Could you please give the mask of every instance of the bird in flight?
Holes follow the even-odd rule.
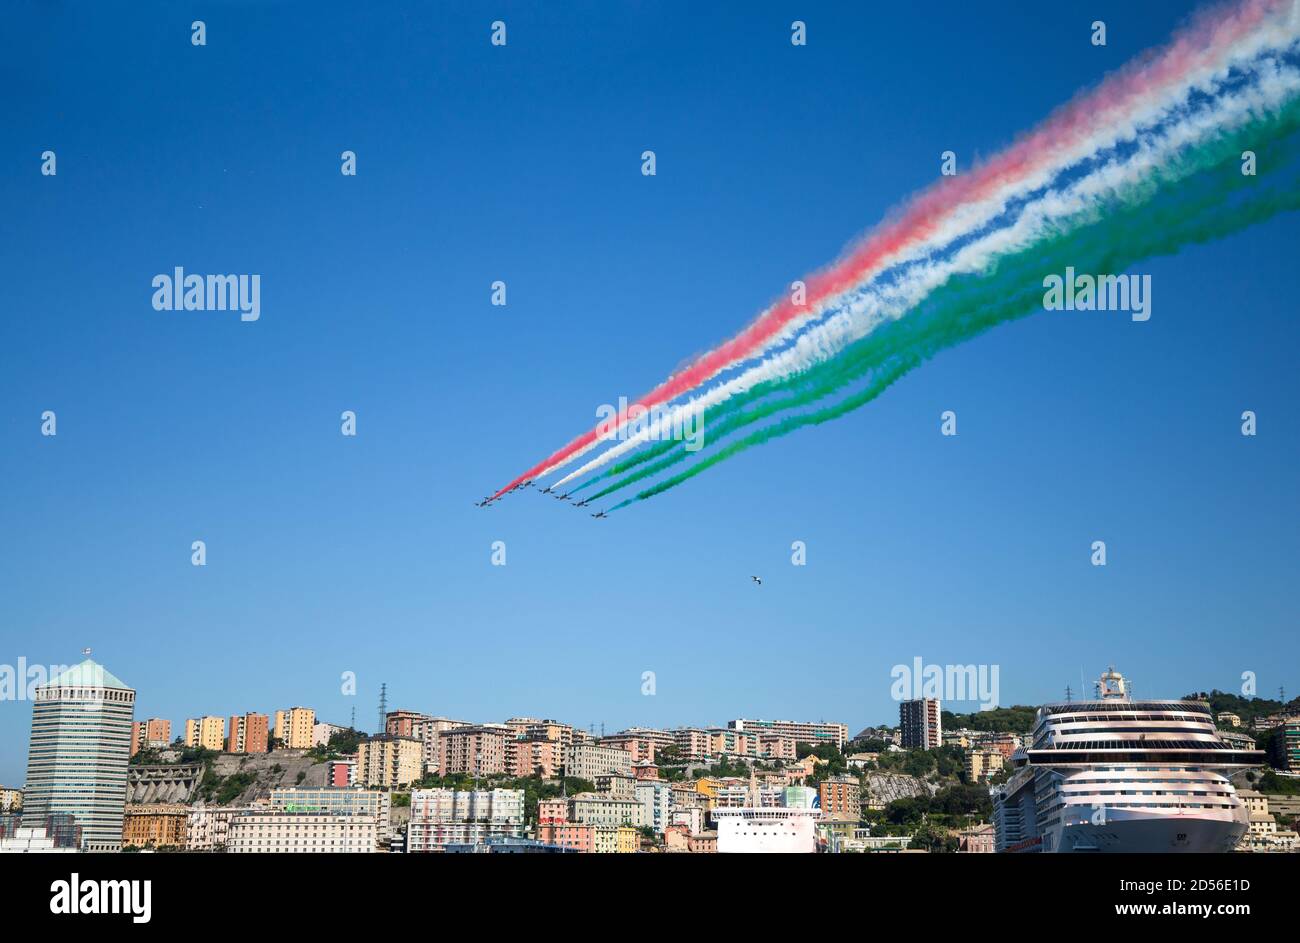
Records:
[[[762,579],[758,576],[752,574],[751,579],[758,585],[762,586]]]

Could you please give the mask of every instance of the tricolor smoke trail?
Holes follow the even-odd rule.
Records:
[[[1064,108],[1015,145],[974,172],[926,190],[832,267],[807,279],[807,304],[776,303],[738,335],[703,356],[641,399],[638,406],[676,409],[664,422],[598,428],[574,440],[503,487],[493,499],[528,480],[557,471],[604,444],[609,447],[556,482],[558,486],[609,468],[576,488],[602,483],[593,500],[663,472],[691,455],[677,442],[654,440],[684,410],[702,411],[710,449],[692,464],[615,507],[659,494],[757,444],[856,410],[935,352],[1041,306],[1043,276],[1073,264],[1079,271],[1118,272],[1140,259],[1233,232],[1273,213],[1296,208],[1300,73],[1296,67],[1300,14],[1295,0],[1248,0],[1202,16],[1161,52],[1144,57]],[[809,413],[787,414],[852,388],[843,400]],[[1258,175],[1243,176],[1240,160],[1246,149],[1257,153]],[[753,423],[775,418],[776,422],[733,441],[725,440]]]

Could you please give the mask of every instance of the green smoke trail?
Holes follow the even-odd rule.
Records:
[[[1260,178],[1243,177],[1238,170],[1241,151],[1251,145],[1262,154],[1261,176],[1290,166],[1297,153],[1294,141],[1264,152],[1259,143],[1281,138],[1297,130],[1300,107],[1295,102],[1273,118],[1261,120],[1192,151],[1156,171],[1116,202],[1118,209],[1075,232],[1067,223],[1051,238],[997,264],[990,273],[954,278],[909,316],[881,327],[834,359],[795,378],[773,381],[776,387],[802,391],[739,413],[737,409],[773,390],[759,385],[714,409],[728,416],[716,427],[705,422],[715,440],[774,413],[813,402],[870,373],[866,387],[844,401],[811,414],[788,417],[706,457],[691,468],[615,506],[615,510],[665,491],[739,452],[808,425],[830,421],[872,400],[895,380],[939,351],[998,324],[1032,312],[1042,303],[1041,275],[1072,264],[1081,272],[1119,272],[1143,258],[1171,253],[1186,245],[1218,238],[1286,210],[1300,208],[1300,198],[1294,178],[1281,192],[1269,192],[1224,209],[1225,202],[1244,188],[1259,188]],[[597,498],[657,473],[688,456],[685,450],[666,456],[600,492]],[[678,444],[667,442],[654,453],[620,465],[625,469],[662,455]],[[1200,174],[1199,187],[1188,186],[1189,176]]]
[[[863,375],[897,350],[897,334],[879,330],[851,345],[833,359],[794,375],[765,381],[705,411],[703,419],[712,441],[719,441],[743,427],[782,410],[804,405],[830,394]],[[1144,207],[1180,181],[1236,161],[1242,148],[1287,135],[1300,126],[1300,103],[1294,102],[1271,117],[1257,120],[1239,130],[1222,132],[1218,137],[1153,170],[1124,194],[1111,200],[1122,208]],[[995,304],[1020,284],[1018,277],[1046,271],[1041,245],[1007,257],[998,264],[999,283],[981,277],[983,299],[973,295],[970,284],[941,285],[925,304],[946,300],[949,313],[958,314],[971,304]],[[680,443],[668,440],[653,444],[574,487],[574,491],[611,479],[635,467],[661,459],[595,494],[591,501],[658,473],[692,454],[680,448]],[[1254,179],[1236,174],[1227,188],[1218,180],[1208,195],[1194,201],[1179,192],[1175,221],[1183,224],[1196,208],[1219,202],[1232,190],[1254,185]],[[1068,260],[1077,263],[1098,239],[1111,240],[1104,230],[1090,238],[1084,232]],[[1095,209],[1055,227],[1061,233],[1098,221],[1100,213]],[[743,407],[777,393],[780,397],[758,409],[738,414]],[[1271,172],[1287,165],[1276,153],[1268,153],[1266,166]],[[1150,215],[1159,210],[1142,209]]]

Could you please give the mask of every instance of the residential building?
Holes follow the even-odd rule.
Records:
[[[971,783],[977,783],[994,775],[1003,768],[1005,759],[1002,753],[995,750],[988,750],[972,749],[967,752],[965,758],[965,768],[967,781]]]
[[[575,744],[569,752],[566,774],[594,782],[596,777],[612,772],[631,775],[632,771],[632,756],[628,751],[619,747],[604,746],[599,744]]]
[[[849,776],[839,776],[826,779],[818,784],[819,803],[824,821],[858,822],[862,818],[861,795],[861,788],[858,778]]]
[[[407,837],[407,851],[413,853],[436,851],[453,844],[478,844],[490,838],[522,837],[524,825],[524,790],[500,789],[467,791],[446,789],[417,790],[412,791]]]
[[[413,738],[383,735],[359,742],[356,763],[356,781],[365,786],[381,786],[389,789],[412,784],[421,778],[422,754],[422,742]]]
[[[122,837],[122,847],[184,849],[187,845],[187,810],[184,805],[176,804],[147,805],[129,806],[125,809]]]
[[[335,788],[347,788],[356,785],[357,761],[355,756],[327,760],[326,785]]]
[[[963,828],[958,835],[959,842],[958,851],[962,853],[994,853],[996,849],[995,826],[991,823],[979,823],[968,828]]]
[[[314,743],[315,711],[310,708],[296,706],[288,709],[276,711],[273,735],[277,747],[291,749],[311,749]]]
[[[552,798],[550,799],[539,799],[538,806],[538,824],[566,822],[569,820],[569,800],[565,798]]]
[[[547,779],[557,777],[564,760],[564,752],[560,741],[540,738],[522,738],[505,741],[506,769],[510,776],[521,777],[540,776]]]
[[[267,715],[250,712],[242,716],[231,715],[228,722],[227,751],[232,753],[249,754],[259,754],[269,752],[269,719]]]
[[[599,793],[580,793],[571,799],[569,817],[570,821],[596,825],[622,825],[639,826],[645,823],[642,814],[642,804],[639,799],[622,799]]]
[[[143,749],[157,749],[167,747],[171,742],[171,724],[170,720],[159,718],[151,718],[147,720],[134,722],[132,728],[131,757]]]
[[[549,845],[554,845],[589,854],[595,850],[595,841],[596,825],[574,822],[552,822],[538,825],[538,839]]]
[[[396,710],[385,714],[385,733],[391,736],[418,738],[424,724],[433,718],[420,712],[406,710]]]
[[[1234,713],[1226,712],[1219,712],[1216,716],[1216,722],[1222,726],[1230,726],[1236,728],[1242,726],[1242,720],[1240,716]]]
[[[187,808],[186,850],[194,852],[224,852],[227,842],[230,822],[235,818],[258,810],[247,807],[216,806],[196,805]]]
[[[902,734],[902,746],[906,749],[933,749],[942,745],[941,705],[939,699],[929,698],[904,701],[900,703],[900,727]]]
[[[785,720],[769,721],[749,719],[738,719],[727,723],[730,729],[764,735],[787,738],[803,744],[818,745],[825,743],[833,743],[837,749],[842,749],[848,738],[847,726],[840,723],[818,722],[804,722]]]
[[[445,729],[438,734],[440,755],[438,768],[442,775],[465,773],[476,776],[481,776],[506,772],[506,744],[511,732],[502,725],[480,725]]]
[[[343,726],[330,723],[317,721],[312,727],[312,747],[320,747],[327,746],[334,735],[348,732],[349,728]]]
[[[379,830],[374,816],[267,811],[257,811],[235,816],[229,822],[226,844],[226,853],[372,853],[378,848]]]
[[[1277,753],[1278,766],[1292,773],[1300,773],[1300,716],[1287,717],[1281,725],[1275,740],[1275,749]]]
[[[185,738],[185,746],[192,748],[201,748],[221,753],[225,749],[224,722],[222,717],[213,715],[206,715],[201,717],[186,719]]]
[[[641,824],[651,827],[657,834],[662,834],[669,823],[672,789],[669,783],[661,780],[639,779],[636,783],[637,800],[641,807]]]
[[[636,777],[612,772],[596,776],[594,780],[597,792],[619,799],[636,800]]]
[[[440,773],[441,745],[440,735],[445,731],[474,725],[467,722],[459,721],[443,717],[432,717],[419,723],[417,737],[423,741],[423,753],[424,773]]]
[[[14,789],[5,787],[0,787],[0,812],[15,812],[21,809],[22,805],[22,791],[18,789]]]
[[[643,761],[654,761],[657,752],[675,744],[675,736],[672,732],[645,728],[630,728],[618,733],[600,738],[599,743],[603,746],[617,747],[627,750],[631,755],[634,762]]]
[[[706,761],[713,757],[713,740],[708,731],[697,728],[683,728],[673,731],[674,741],[679,757],[684,760],[694,762]]]
[[[23,825],[33,828],[43,826],[48,815],[69,812],[82,831],[87,851],[114,851],[120,849],[134,708],[136,692],[89,658],[35,689],[23,806]]]

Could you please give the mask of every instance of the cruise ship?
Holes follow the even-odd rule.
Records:
[[[782,794],[782,804],[778,806],[763,806],[751,773],[750,799],[746,807],[716,808],[710,812],[718,831],[717,853],[814,853],[817,849],[816,825],[821,816],[816,790],[806,787],[787,787]]]
[[[1230,852],[1248,828],[1248,813],[1228,777],[1236,769],[1263,765],[1262,751],[1238,748],[1220,738],[1208,703],[1190,700],[1133,700],[1126,681],[1113,667],[1100,676],[1095,700],[1047,704],[1039,709],[1028,743],[1012,755],[1013,774],[1005,784],[992,790],[998,852]]]

